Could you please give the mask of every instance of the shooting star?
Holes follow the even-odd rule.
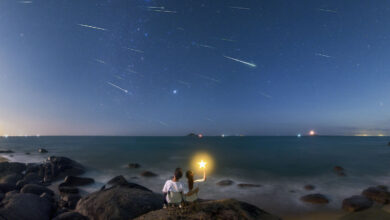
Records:
[[[224,55],[223,55],[225,58],[230,59],[237,62],[247,65],[253,68],[256,68],[257,67],[256,64],[248,62],[235,58]]]
[[[320,11],[332,13],[337,13],[337,11],[328,9],[319,8],[318,10]]]
[[[208,45],[202,44],[198,44],[198,46],[211,49],[215,49],[215,47]]]
[[[112,83],[107,81],[107,83],[115,88],[116,88],[126,93],[127,95],[128,91],[128,90],[122,88]]]
[[[162,121],[157,121],[162,125],[168,127],[170,126],[166,123]]]
[[[236,42],[234,40],[225,38],[222,38],[219,40],[231,42]]]
[[[229,8],[243,10],[250,10],[250,8],[243,7],[237,6],[229,6]]]
[[[106,62],[102,60],[98,59],[95,59],[95,61],[101,63],[102,64],[106,64]]]
[[[19,1],[19,3],[24,4],[32,4],[34,2],[30,1]]]
[[[272,97],[271,95],[261,92],[260,91],[260,95],[261,95],[266,98],[269,99],[273,98]]]
[[[136,49],[130,48],[125,47],[125,49],[127,49],[134,52],[140,53],[144,53],[144,51]]]
[[[107,29],[99,27],[89,25],[83,24],[76,24],[83,27],[99,30],[106,31],[107,31]]]
[[[199,75],[201,78],[212,81],[218,83],[220,83],[220,80],[207,76],[203,75]]]
[[[185,29],[181,27],[177,27],[177,30],[184,31]]]
[[[317,56],[319,56],[327,58],[331,58],[331,56],[325,54],[319,53],[314,54]]]
[[[151,9],[158,9],[163,10],[166,8],[163,6],[150,6],[146,8]]]
[[[169,13],[177,13],[177,11],[161,10],[149,10],[152,11],[156,12]]]
[[[190,84],[190,83],[180,80],[177,80],[177,82],[186,86],[189,88],[191,87]]]

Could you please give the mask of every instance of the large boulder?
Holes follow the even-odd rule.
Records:
[[[301,196],[301,200],[308,203],[317,204],[325,204],[329,203],[329,201],[327,197],[321,194],[315,193],[317,194],[309,194],[302,197]]]
[[[335,173],[339,176],[346,176],[344,168],[340,166],[335,166],[333,169]]]
[[[134,168],[134,169],[142,167],[141,166],[141,165],[137,163],[129,163],[128,166],[130,168]]]
[[[0,183],[3,183],[12,185],[16,185],[17,181],[21,180],[24,177],[19,173],[10,173],[12,174],[8,174],[0,178]]]
[[[54,195],[54,192],[51,190],[43,186],[34,184],[27,184],[19,191],[22,193],[29,193],[33,194],[40,195],[44,193],[51,194],[49,195]]]
[[[369,187],[362,192],[362,195],[376,202],[381,204],[385,204],[389,203],[390,199],[390,192],[389,192],[385,189],[382,187]]]
[[[0,183],[0,192],[7,193],[7,192],[12,191],[16,189],[16,185],[5,183]]]
[[[120,176],[117,176],[108,181],[107,185],[110,187],[117,186],[122,186],[130,188],[136,188],[138,189],[147,191],[152,192],[152,191],[145,187],[134,183],[128,182],[122,175],[118,175]]]
[[[65,212],[55,217],[53,220],[88,220],[88,218],[84,216],[77,212]]]
[[[45,182],[49,182],[55,180],[57,180],[63,178],[67,176],[75,176],[83,174],[85,172],[85,168],[79,163],[70,159],[65,157],[62,157],[50,156],[45,163],[41,165],[39,171],[39,175],[43,178]]]
[[[31,220],[49,220],[51,215],[52,210],[52,206],[50,202],[45,199],[39,197],[39,196],[32,194],[23,194],[15,193],[8,196],[7,195],[1,203],[0,214],[0,219],[17,220],[22,220],[26,219]]]
[[[370,208],[373,204],[373,201],[363,196],[357,195],[355,196],[354,196],[344,199],[342,204],[342,208],[347,211],[352,212],[360,211],[366,209]]]
[[[135,219],[138,220],[150,220],[167,219],[174,220],[178,219],[195,220],[202,219],[202,220],[225,219],[256,220],[279,220],[281,219],[268,213],[262,210],[257,207],[247,203],[238,201],[233,199],[225,199],[227,200],[209,201],[202,202],[192,205],[186,206],[182,209],[174,208],[161,209],[159,210],[150,212]]]
[[[162,208],[163,202],[163,196],[149,191],[123,186],[115,186],[110,188],[95,192],[81,199],[77,204],[76,211],[83,215],[95,220],[118,219],[132,219],[148,212]]]
[[[60,184],[62,185],[60,186],[82,186],[94,183],[94,179],[90,178],[82,177],[70,176],[66,176],[64,182]]]
[[[26,168],[26,164],[17,162],[1,162],[0,165],[0,175],[1,177],[5,176],[9,174],[18,173],[22,173]]]
[[[38,151],[40,153],[48,153],[48,151],[47,150],[43,148],[39,148]]]
[[[386,211],[385,211],[379,207],[374,207],[362,211],[350,213],[338,219],[339,220],[390,220],[390,213]]]

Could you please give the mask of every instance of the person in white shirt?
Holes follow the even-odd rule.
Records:
[[[176,168],[173,178],[166,181],[162,191],[164,195],[164,207],[166,207],[170,202],[171,204],[170,198],[168,195],[169,192],[174,192],[183,193],[183,186],[181,182],[179,182],[179,181],[183,174],[181,168]]]
[[[187,202],[193,202],[197,200],[198,198],[199,187],[198,183],[203,182],[206,180],[206,173],[204,168],[203,177],[204,178],[200,179],[194,180],[194,173],[190,170],[187,171],[186,174],[188,185],[184,195],[184,200]]]

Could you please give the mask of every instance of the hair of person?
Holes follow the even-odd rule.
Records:
[[[179,180],[182,176],[183,175],[182,170],[181,168],[176,168],[175,171],[174,176],[176,180]]]
[[[188,187],[190,191],[193,189],[194,181],[194,176],[192,171],[190,170],[189,169],[186,173],[186,177],[188,182]]]

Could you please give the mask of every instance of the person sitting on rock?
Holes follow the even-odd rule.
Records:
[[[183,186],[181,182],[179,182],[179,181],[183,174],[181,168],[176,168],[173,178],[166,181],[162,191],[164,194],[164,209],[168,204],[179,205],[181,204],[182,200]]]
[[[185,194],[184,193],[184,198],[185,202],[194,202],[198,200],[199,185],[197,184],[200,182],[204,182],[206,179],[206,173],[204,169],[203,178],[201,179],[194,180],[194,173],[190,170],[189,169],[186,173],[186,177],[188,182],[188,187]],[[195,186],[193,185],[196,184]]]

